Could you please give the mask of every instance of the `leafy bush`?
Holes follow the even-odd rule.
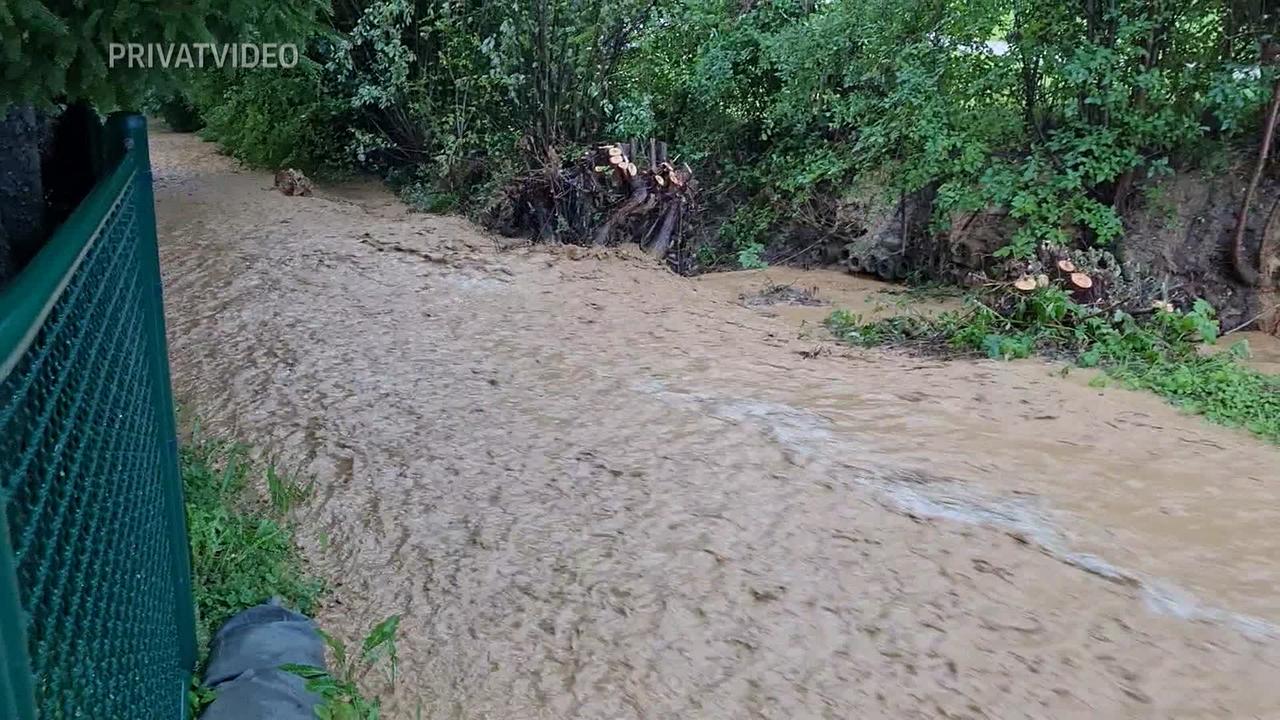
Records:
[[[407,204],[415,209],[425,212],[434,213],[446,213],[456,208],[460,203],[460,198],[454,193],[440,191],[431,183],[419,181],[404,186],[399,193],[401,199]]]
[[[0,105],[30,103],[40,107],[79,101],[91,102],[103,113],[118,109],[137,109],[150,93],[167,97],[189,79],[175,69],[121,62],[111,57],[112,45],[123,42],[245,42],[249,37],[259,42],[291,41],[314,30],[328,3],[321,0],[300,0],[284,3],[267,0],[207,0],[180,6],[136,0],[116,0],[112,2],[50,2],[46,0],[12,0],[0,5],[0,52],[6,72],[0,74]]]
[[[220,143],[236,158],[251,165],[272,169],[295,167],[309,172],[340,171],[352,166],[348,145],[350,134],[345,108],[325,83],[322,66],[304,57],[293,69],[244,69],[198,76],[191,94],[205,121],[205,136]]]
[[[765,248],[763,243],[766,234],[775,217],[770,209],[763,207],[742,206],[719,228],[719,237],[731,250],[739,267],[743,269],[759,269],[767,266],[761,256]]]
[[[627,80],[633,92],[649,94],[659,135],[676,138],[693,156],[711,161],[724,189],[794,205],[817,193],[837,194],[861,174],[884,171],[891,190],[909,193],[928,187],[936,190],[934,226],[944,229],[953,213],[1005,206],[1019,226],[1001,256],[1029,259],[1040,245],[1113,244],[1121,234],[1120,212],[1140,180],[1167,172],[1176,163],[1202,158],[1206,143],[1256,130],[1275,70],[1259,63],[1260,43],[1231,41],[1236,32],[1274,32],[1276,14],[1248,14],[1216,1],[1174,5],[1127,0],[1083,7],[1057,0],[1004,0],[988,3],[931,3],[918,0],[824,3],[779,0],[749,5],[705,0],[680,4],[631,58]]]
[[[185,94],[180,92],[170,94],[166,96],[152,99],[148,104],[151,111],[158,113],[167,125],[176,132],[185,133],[195,132],[205,125],[199,111]]]

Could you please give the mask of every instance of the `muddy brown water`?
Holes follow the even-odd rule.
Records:
[[[286,465],[315,479],[316,495],[299,516],[304,554],[335,589],[318,620],[351,639],[387,615],[401,613],[400,675],[394,686],[369,676],[394,717],[455,718],[1280,718],[1280,502],[1280,452],[1244,433],[1210,425],[1145,394],[1096,388],[1045,363],[943,362],[833,346],[817,326],[830,307],[757,304],[741,299],[775,283],[817,288],[817,298],[867,308],[895,300],[880,285],[835,273],[776,270],[685,279],[628,250],[507,248],[461,219],[412,214],[378,188],[352,183],[294,199],[271,191],[269,175],[240,169],[193,136],[155,132],[153,154],[175,386],[213,427],[265,446]]]

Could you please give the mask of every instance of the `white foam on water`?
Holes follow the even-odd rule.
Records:
[[[841,442],[830,429],[831,422],[818,414],[781,403],[751,399],[725,398],[704,393],[675,391],[662,381],[651,379],[633,384],[635,391],[657,395],[669,402],[695,405],[708,414],[721,419],[754,425],[791,453],[809,459],[822,457],[847,472],[846,478],[875,492],[897,511],[928,518],[997,528],[1012,532],[1062,562],[1113,582],[1134,587],[1152,612],[1191,621],[1227,625],[1253,640],[1280,640],[1280,627],[1263,619],[1207,604],[1190,592],[1165,579],[1153,577],[1114,564],[1097,555],[1072,550],[1064,533],[1058,529],[1062,516],[1046,509],[1037,501],[991,495],[963,481],[948,478],[943,482],[918,481],[919,477],[849,465],[841,460],[866,451]]]

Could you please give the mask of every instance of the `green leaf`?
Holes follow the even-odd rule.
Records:
[[[379,650],[384,649],[394,643],[400,620],[400,615],[392,615],[375,626],[365,638],[362,645],[362,657],[367,658],[373,653]]]

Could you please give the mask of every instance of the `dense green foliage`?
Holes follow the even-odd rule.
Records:
[[[760,2],[741,14],[739,2],[687,2],[673,7],[671,23],[680,33],[655,33],[629,66],[633,86],[650,92],[656,132],[680,138],[689,153],[723,167],[728,179],[788,207],[806,203],[816,193],[837,193],[859,174],[881,169],[888,191],[936,190],[935,223],[945,227],[953,212],[1005,206],[1020,225],[1004,253],[1028,257],[1039,243],[1062,244],[1081,239],[1103,244],[1115,240],[1121,229],[1118,213],[1141,178],[1166,172],[1172,162],[1192,160],[1233,135],[1255,127],[1273,68],[1257,71],[1261,50],[1276,19],[1239,4],[1212,2],[1013,0],[962,2],[891,0],[883,2]]]
[[[197,0],[179,7],[133,0],[102,0],[94,3],[77,0],[6,0],[0,9],[0,106],[13,102],[44,106],[59,102],[90,101],[104,112],[119,108],[136,108],[149,91],[179,88],[181,79],[162,68],[129,67],[125,62],[111,66],[111,43],[202,43],[289,42],[312,31],[317,18],[328,6],[319,0]]]
[[[994,359],[1024,358],[1035,352],[1066,356],[1082,367],[1099,367],[1126,386],[1154,391],[1189,411],[1227,425],[1240,426],[1280,444],[1280,377],[1264,375],[1241,364],[1248,351],[1244,342],[1218,352],[1205,352],[1218,338],[1219,329],[1212,307],[1200,300],[1187,313],[1158,308],[1142,320],[1120,310],[1107,313],[1075,303],[1061,289],[1050,287],[1025,295],[970,295],[963,310],[942,313],[935,317],[904,315],[866,323],[849,311],[837,311],[828,318],[827,326],[837,338],[856,345],[904,345],[927,351],[985,355]]]
[[[333,20],[333,31],[312,37],[309,66],[297,73],[240,72],[213,83],[198,83],[191,92],[207,115],[213,136],[244,157],[252,146],[272,148],[262,156],[246,158],[274,165],[297,139],[309,146],[290,159],[303,165],[350,164],[382,172],[404,183],[427,183],[431,192],[468,194],[480,183],[519,167],[518,142],[525,153],[542,152],[565,141],[601,135],[610,117],[618,64],[645,22],[650,4],[628,0],[581,4],[566,0],[479,3],[376,0],[340,4]],[[331,153],[332,146],[315,148],[317,134],[343,150],[341,160]],[[254,119],[252,127],[242,126],[245,114]]]
[[[248,87],[230,95],[243,115],[277,119],[234,134],[221,122],[218,136],[242,156],[253,146],[284,147],[287,135],[307,143],[320,126],[334,130],[345,161],[380,171],[448,201],[478,197],[508,174],[545,161],[548,148],[620,137],[653,135],[671,140],[704,180],[750,208],[718,234],[725,250],[709,257],[759,262],[757,223],[800,218],[820,226],[831,220],[811,207],[817,198],[838,196],[870,173],[886,195],[925,189],[935,193],[934,227],[945,228],[955,213],[993,206],[1008,208],[1018,227],[1001,254],[1026,258],[1039,244],[1112,243],[1122,231],[1121,214],[1145,179],[1220,155],[1226,143],[1254,135],[1276,71],[1267,53],[1279,17],[1257,0],[980,0],[850,0],[821,4],[805,0],[617,0],[460,3],[456,0],[354,0],[339,5],[333,18],[337,41],[312,44],[315,66],[304,79],[282,75],[237,78]],[[303,121],[288,122],[272,109],[275,97],[298,98]],[[218,114],[226,90],[200,103]],[[327,145],[313,160],[331,160],[337,148]]]
[[[297,167],[310,171],[341,170],[351,165],[345,142],[352,132],[345,125],[344,107],[323,87],[322,68],[309,58],[303,58],[297,67],[266,72],[251,70],[198,74],[192,80],[193,94],[200,99],[206,136],[220,143],[235,157],[253,166],[272,168]]]

